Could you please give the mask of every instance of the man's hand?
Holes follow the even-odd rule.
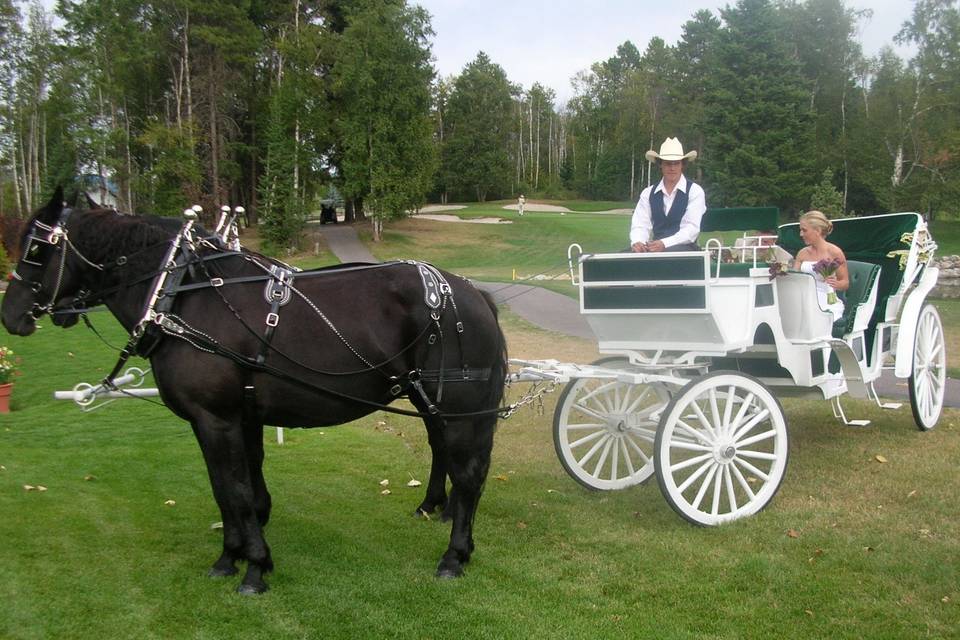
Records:
[[[648,251],[646,243],[641,242],[637,242],[630,245],[633,252],[643,253]]]
[[[665,250],[665,246],[663,242],[659,240],[656,240],[646,244],[646,252],[661,252]]]

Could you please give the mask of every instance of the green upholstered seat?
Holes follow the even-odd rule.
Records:
[[[775,207],[737,207],[733,208],[711,208],[706,211],[701,221],[700,232],[705,233],[723,231],[740,231],[755,230],[760,231],[777,229],[779,222],[779,209]]]
[[[858,309],[869,301],[871,291],[880,273],[880,267],[875,264],[848,260],[847,265],[849,280],[849,287],[843,295],[845,305],[843,316],[834,322],[832,331],[833,337],[839,338],[853,331]]]

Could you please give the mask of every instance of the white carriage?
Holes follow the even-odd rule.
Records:
[[[839,400],[843,394],[872,399],[886,409],[900,406],[881,403],[873,385],[884,370],[892,369],[897,378],[907,378],[914,419],[920,430],[933,429],[941,413],[945,386],[945,352],[942,326],[936,309],[925,301],[939,274],[931,262],[936,246],[919,214],[900,213],[836,220],[830,240],[845,250],[850,276],[843,317],[836,321],[819,305],[813,276],[795,271],[772,278],[765,247],[737,249],[710,238],[704,251],[651,254],[584,254],[576,244],[571,246],[571,275],[580,292],[580,308],[597,337],[604,359],[587,366],[546,361],[514,361],[514,380],[566,383],[554,415],[554,442],[562,466],[580,484],[598,490],[622,489],[643,482],[655,474],[665,499],[684,518],[699,525],[715,525],[757,513],[774,497],[784,476],[788,457],[787,419],[777,397],[813,396],[831,401],[835,416],[850,426],[868,422],[847,419]],[[711,209],[704,218],[701,239],[716,231],[778,229],[778,244],[794,254],[802,247],[796,223],[778,226],[775,208]]]

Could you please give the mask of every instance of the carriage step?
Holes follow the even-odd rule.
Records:
[[[831,400],[832,409],[835,417],[841,420],[845,426],[860,427],[865,427],[871,424],[870,420],[857,419],[853,420],[848,420],[843,410],[840,400],[840,396],[834,396]]]
[[[880,399],[873,382],[868,384],[868,394],[876,403],[881,408],[891,410],[895,410],[902,407],[904,403],[896,402],[884,402]]]

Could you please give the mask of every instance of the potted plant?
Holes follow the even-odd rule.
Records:
[[[4,346],[0,346],[0,413],[9,413],[9,402],[15,376],[19,375],[19,359],[9,347]]]

